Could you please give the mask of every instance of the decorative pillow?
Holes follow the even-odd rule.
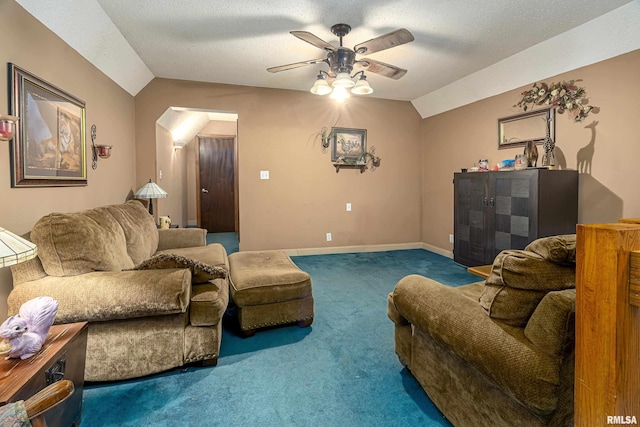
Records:
[[[572,343],[575,337],[575,288],[563,291],[553,291],[548,293],[542,300],[536,309],[525,327],[524,334],[533,344],[546,353],[552,356],[560,356],[566,349],[564,348],[568,340]]]
[[[538,305],[545,295],[545,291],[528,290],[485,284],[483,291],[479,298],[480,304],[486,313],[492,318],[513,326],[525,326]]]
[[[575,266],[552,263],[536,253],[520,250],[507,250],[501,252],[495,259],[490,274],[485,283],[484,289],[479,299],[480,304],[487,314],[491,317],[513,326],[524,326],[527,322],[544,296],[550,291],[575,288]]]
[[[106,208],[102,207],[77,213],[52,213],[40,219],[34,226],[31,232],[31,239],[38,247],[38,255],[47,274],[51,276],[72,276],[97,271],[118,271],[131,268],[135,265],[127,252],[126,238],[123,229],[113,216]]]
[[[190,270],[192,274],[192,283],[196,284],[205,283],[216,278],[226,278],[227,273],[224,268],[219,267],[203,263],[199,261],[179,255],[173,254],[165,253],[156,255],[140,264],[133,269],[138,270],[157,269],[186,268]]]
[[[550,262],[542,256],[530,251],[522,250],[505,250],[498,254],[494,260],[491,272],[486,282],[488,284],[530,290],[559,290],[575,288],[575,265],[564,265]]]
[[[552,262],[562,264],[575,263],[576,253],[576,234],[569,234],[567,235],[560,235],[542,238],[536,240],[530,243],[524,250],[533,252]]]

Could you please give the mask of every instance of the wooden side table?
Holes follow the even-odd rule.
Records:
[[[74,382],[74,393],[65,401],[48,412],[45,417],[48,426],[76,426],[80,424],[84,377],[87,331],[87,322],[53,325],[42,348],[33,356],[24,360],[0,358],[0,406],[8,403],[27,399],[48,385],[59,380],[68,379]]]
[[[472,267],[469,267],[467,270],[468,272],[476,275],[485,279],[489,277],[492,268],[492,264],[488,264],[490,265],[484,265]]]

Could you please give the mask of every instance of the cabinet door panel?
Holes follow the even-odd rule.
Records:
[[[488,263],[501,251],[507,249],[523,249],[529,242],[529,237],[535,233],[535,223],[536,201],[535,197],[537,186],[537,171],[526,171],[522,172],[502,172],[491,174],[489,192],[495,199],[495,210],[492,215],[493,225],[489,230],[493,237],[494,244],[489,259]]]
[[[487,180],[485,174],[473,173],[454,175],[454,187],[455,191],[454,206],[455,217],[454,226],[454,260],[467,265],[471,264],[478,265],[484,263],[486,248],[486,222],[485,211],[487,187]]]

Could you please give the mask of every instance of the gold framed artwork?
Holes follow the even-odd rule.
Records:
[[[355,164],[366,151],[366,139],[367,133],[366,129],[341,128],[335,127],[332,128],[333,140],[331,156],[331,161],[340,163]]]
[[[9,68],[10,104],[11,114],[19,117],[11,150],[11,187],[80,186],[87,186],[85,127],[85,102],[46,82],[25,70],[10,63]]]

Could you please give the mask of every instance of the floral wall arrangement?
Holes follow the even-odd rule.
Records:
[[[584,120],[591,111],[598,113],[598,107],[588,105],[589,101],[586,97],[586,92],[585,88],[576,86],[576,82],[582,81],[578,79],[549,84],[545,83],[534,83],[532,88],[526,91],[522,92],[522,99],[513,107],[522,107],[526,112],[530,104],[532,106],[539,105],[547,105],[552,107],[556,107],[558,113],[562,114],[566,111],[573,116],[574,122],[580,122]]]

